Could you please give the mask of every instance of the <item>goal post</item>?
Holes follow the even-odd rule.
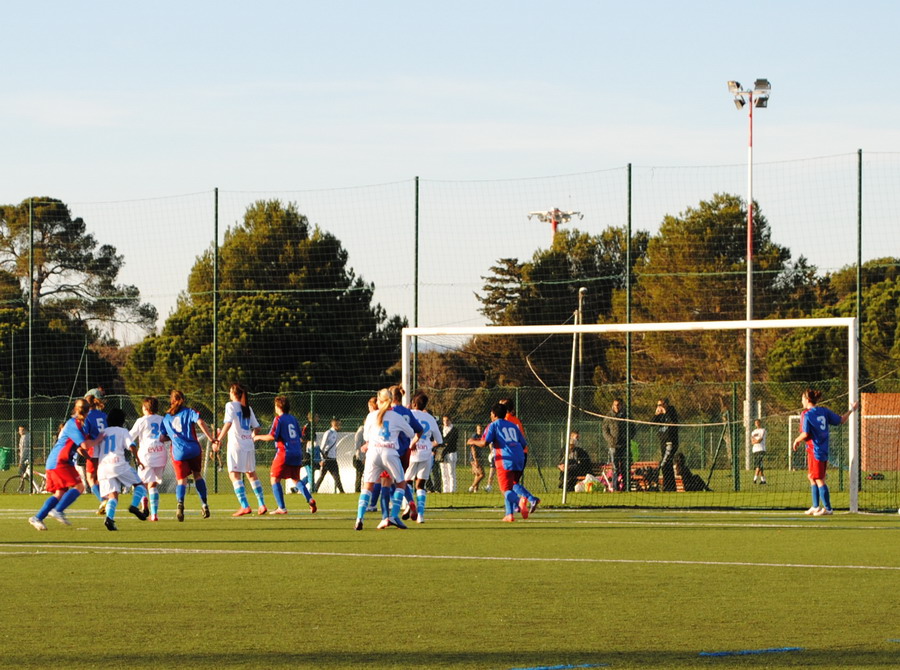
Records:
[[[499,336],[604,335],[648,333],[661,333],[731,331],[755,331],[816,328],[841,329],[846,331],[847,362],[846,379],[846,394],[849,399],[859,399],[859,353],[857,320],[853,317],[819,318],[657,323],[554,325],[453,327],[407,327],[402,330],[402,344],[401,371],[403,387],[409,390],[413,388],[413,352],[418,338],[475,338],[483,336]],[[848,423],[849,509],[853,513],[859,511],[859,480],[860,476],[859,449],[859,414],[855,412],[850,415]]]

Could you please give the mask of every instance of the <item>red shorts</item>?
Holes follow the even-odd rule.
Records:
[[[824,480],[826,476],[827,466],[828,461],[820,461],[815,459],[813,453],[807,451],[807,463],[809,476],[815,479],[820,479]]]
[[[67,464],[60,464],[55,468],[46,471],[46,487],[49,492],[53,493],[62,490],[79,486],[82,482],[77,470],[74,466]]]
[[[193,458],[181,461],[173,460],[173,469],[177,480],[178,479],[186,479],[194,472],[200,472],[202,467],[202,456],[197,456]]]
[[[85,469],[87,473],[94,474],[97,472],[97,460],[93,458],[87,458],[85,464]]]
[[[297,465],[292,466],[284,464],[284,457],[283,452],[279,452],[273,461],[270,471],[270,476],[274,478],[283,479],[291,479],[296,481],[300,479],[300,474],[301,466]]]
[[[519,483],[522,475],[522,470],[506,470],[501,467],[497,467],[496,471],[500,488],[504,492],[512,490],[513,486]],[[500,461],[496,461],[494,465],[499,465]]]

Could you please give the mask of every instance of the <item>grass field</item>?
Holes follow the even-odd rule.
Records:
[[[374,529],[380,515],[369,515],[363,532],[352,531],[356,495],[319,496],[320,512],[311,517],[300,495],[289,497],[290,516],[230,518],[236,502],[230,494],[211,497],[212,519],[201,520],[196,497],[189,499],[189,516],[183,524],[173,520],[174,496],[162,496],[162,522],[139,522],[122,510],[117,534],[105,530],[88,496],[70,510],[71,528],[48,519],[48,531],[39,533],[26,523],[44,497],[0,495],[0,554],[3,560],[0,641],[1,667],[382,668],[533,668],[560,667],[663,668],[900,668],[900,516],[848,514],[813,519],[796,512],[683,512],[656,510],[582,510],[542,508],[530,520],[501,524],[499,508],[434,509],[425,524],[406,531]]]

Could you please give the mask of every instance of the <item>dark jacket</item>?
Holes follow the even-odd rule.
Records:
[[[669,405],[663,414],[655,414],[651,420],[653,423],[660,424],[657,430],[661,447],[670,441],[676,449],[679,444],[679,430],[677,425],[679,421],[677,410],[673,406]]]
[[[611,414],[611,418],[605,419],[602,427],[602,431],[607,444],[607,448],[613,450],[623,449],[627,447],[627,441],[628,427],[626,422],[617,420],[626,418],[626,413],[623,409],[618,412]]]

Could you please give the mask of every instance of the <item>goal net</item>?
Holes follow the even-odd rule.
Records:
[[[462,436],[458,457],[456,498],[447,504],[487,505],[495,493],[484,494],[488,473],[484,454],[465,446],[465,439],[487,425],[491,405],[508,397],[524,425],[529,445],[526,485],[544,499],[579,506],[614,506],[700,508],[808,509],[811,501],[804,454],[792,452],[791,445],[798,432],[802,392],[808,387],[822,391],[822,404],[841,414],[861,392],[856,320],[852,317],[713,322],[474,327],[470,328],[405,328],[402,336],[402,377],[405,389],[427,391],[433,415],[449,415]],[[860,466],[860,414],[854,412],[846,424],[831,428],[828,482],[835,508],[852,511],[898,508],[898,464],[887,453],[899,443],[900,402],[893,421],[883,418],[878,472],[883,479],[871,480]],[[749,406],[746,399],[745,348],[747,327],[752,328],[753,372]],[[889,380],[866,380],[863,419],[866,426],[865,402],[872,403]],[[765,454],[757,454],[750,436],[757,418],[765,432]],[[481,482],[470,471],[473,459],[485,468]],[[612,410],[615,399],[623,401],[620,414]],[[578,447],[565,449],[574,439]]]

